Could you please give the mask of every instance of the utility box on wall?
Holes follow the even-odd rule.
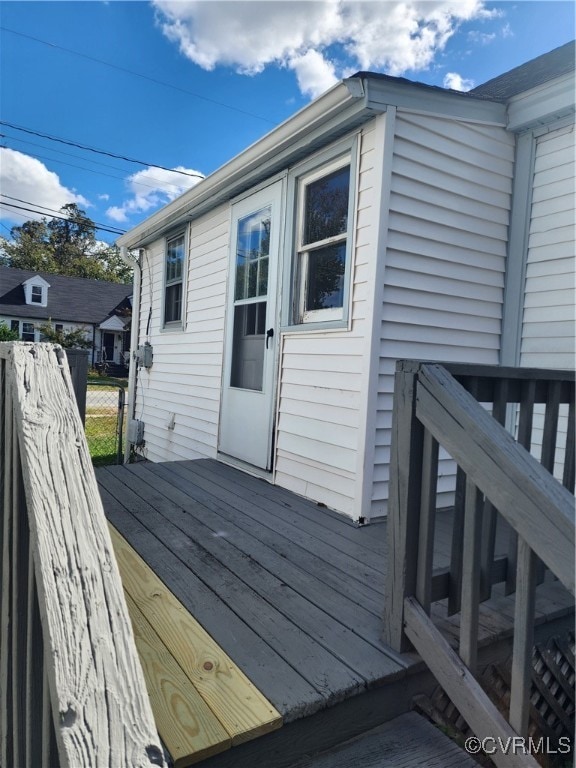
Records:
[[[144,422],[136,419],[131,419],[128,424],[128,442],[136,446],[140,446],[144,444]]]

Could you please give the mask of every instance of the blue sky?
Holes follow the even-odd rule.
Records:
[[[7,203],[43,211],[57,210],[67,202],[77,202],[96,223],[126,231],[197,181],[195,174],[209,174],[340,79],[360,69],[384,72],[439,86],[468,89],[574,38],[574,2],[483,2],[479,0],[428,0],[397,2],[393,0],[302,2],[228,0],[129,2],[0,2],[1,66],[0,234],[7,237],[11,227],[39,214],[8,207]],[[141,161],[136,163],[50,140],[37,133]],[[112,243],[115,234],[101,230],[98,237]]]

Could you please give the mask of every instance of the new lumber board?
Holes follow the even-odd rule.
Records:
[[[110,526],[114,548],[124,587],[138,610],[190,682],[229,737],[232,744],[241,743],[280,727],[283,720],[278,712],[162,582],[126,540],[114,527]],[[140,639],[150,648],[162,649],[139,623]],[[220,739],[223,733],[213,725]]]
[[[158,732],[174,763],[174,768],[183,768],[232,747],[231,737],[190,681],[149,623],[127,591],[126,599],[134,633],[136,645],[144,674],[147,689]]]

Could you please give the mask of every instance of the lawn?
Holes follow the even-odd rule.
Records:
[[[102,466],[116,463],[117,451],[117,439],[116,435],[117,423],[117,413],[102,415],[94,413],[92,415],[89,410],[86,415],[85,433],[91,457],[94,466]]]

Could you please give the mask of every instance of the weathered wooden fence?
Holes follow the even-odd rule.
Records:
[[[75,399],[65,353],[55,344],[0,343],[0,437],[2,514],[0,520],[1,579],[0,598],[0,765],[32,768],[134,766],[165,766],[165,762],[150,707],[111,543]]]
[[[396,373],[388,528],[390,560],[386,599],[384,640],[397,650],[406,650],[412,643],[479,738],[507,739],[527,735],[535,595],[540,560],[574,595],[574,374],[569,372],[425,363],[400,361]],[[477,662],[479,603],[490,598],[494,584],[505,581],[508,593],[516,591],[511,700],[508,723],[492,704],[474,677]],[[433,558],[439,449],[444,449],[457,464],[451,567],[435,573],[433,569]],[[431,601],[448,598],[448,613],[460,612],[459,655],[454,651],[430,619]],[[567,412],[562,484],[553,478],[560,407]],[[539,463],[529,452],[535,406],[544,403],[545,411]],[[510,548],[507,556],[495,557],[496,524],[499,515],[510,525]],[[499,751],[491,757],[498,766],[537,766],[532,756]],[[518,426],[516,439],[503,427],[507,420]],[[491,414],[484,405],[492,403]]]

